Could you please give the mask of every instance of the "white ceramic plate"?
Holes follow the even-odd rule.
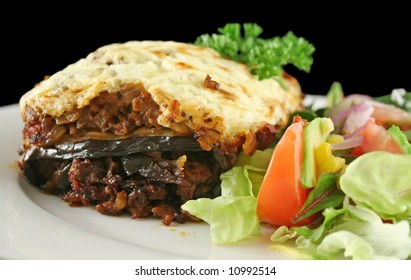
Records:
[[[162,225],[160,220],[152,219],[144,219],[132,220],[128,216],[114,217],[99,214],[93,207],[70,207],[58,197],[44,194],[28,183],[20,173],[15,162],[18,156],[17,151],[21,141],[22,122],[19,113],[18,105],[11,105],[0,108],[0,130],[2,134],[0,141],[0,259],[287,259],[286,255],[267,249],[270,244],[269,236],[273,229],[263,228],[261,236],[231,245],[223,246],[213,246],[210,242],[209,228],[207,224],[174,224],[168,227]],[[323,102],[324,98],[315,98],[315,102]],[[306,101],[311,102],[313,96],[307,96]]]

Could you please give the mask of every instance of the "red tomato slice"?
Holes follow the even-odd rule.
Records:
[[[385,128],[377,124],[372,120],[368,120],[362,133],[363,136],[363,140],[361,145],[353,149],[352,154],[357,157],[365,153],[373,151],[384,151],[397,154],[404,154],[400,147],[387,132]]]
[[[303,188],[300,182],[303,154],[303,130],[305,123],[300,117],[294,118],[294,123],[289,126],[275,148],[270,163],[259,192],[257,200],[257,214],[260,220],[269,224],[280,226],[282,225],[293,226],[305,224],[309,223],[312,219],[308,218],[296,224],[292,223],[291,220],[304,204],[308,196],[310,189]]]

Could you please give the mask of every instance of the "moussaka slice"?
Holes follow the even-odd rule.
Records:
[[[46,192],[59,195],[71,205],[96,205],[97,210],[103,214],[118,215],[125,211],[135,218],[153,216],[160,217],[167,226],[173,221],[182,222],[193,217],[180,211],[180,206],[188,200],[202,197],[214,197],[219,195],[219,175],[230,167],[240,150],[249,155],[272,144],[278,131],[285,125],[291,112],[300,108],[302,97],[298,81],[285,74],[285,87],[273,79],[260,80],[249,72],[245,65],[223,58],[212,49],[189,44],[167,41],[132,41],[125,43],[104,46],[75,63],[47,78],[22,97],[20,101],[21,116],[25,124],[19,162],[20,168],[29,181]]]

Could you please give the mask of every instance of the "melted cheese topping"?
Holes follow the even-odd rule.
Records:
[[[181,123],[191,128],[194,133],[201,128],[216,130],[225,141],[238,135],[253,131],[263,123],[275,125],[286,123],[289,113],[300,108],[302,96],[298,82],[291,77],[286,78],[287,90],[284,90],[275,79],[260,80],[249,72],[245,65],[223,58],[214,50],[189,44],[167,41],[131,41],[126,43],[108,45],[101,48],[45,80],[22,97],[20,101],[21,114],[24,115],[25,107],[29,106],[40,113],[57,117],[85,107],[102,92],[116,93],[124,84],[139,83],[151,94],[153,99],[160,107],[161,113],[158,119],[160,125],[171,128],[177,123]],[[208,74],[219,85],[218,89],[206,87],[204,81]]]

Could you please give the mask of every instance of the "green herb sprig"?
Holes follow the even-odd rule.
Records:
[[[314,53],[315,49],[313,45],[303,38],[295,36],[293,32],[288,32],[284,37],[276,37],[265,39],[259,37],[263,30],[260,26],[254,23],[247,23],[243,24],[243,33],[240,24],[236,23],[230,23],[218,29],[219,34],[205,34],[200,36],[196,39],[195,44],[212,48],[219,52],[224,57],[247,65],[251,73],[258,76],[260,80],[273,77],[283,85],[283,65],[292,64],[299,69],[309,73],[313,60],[312,54]]]

